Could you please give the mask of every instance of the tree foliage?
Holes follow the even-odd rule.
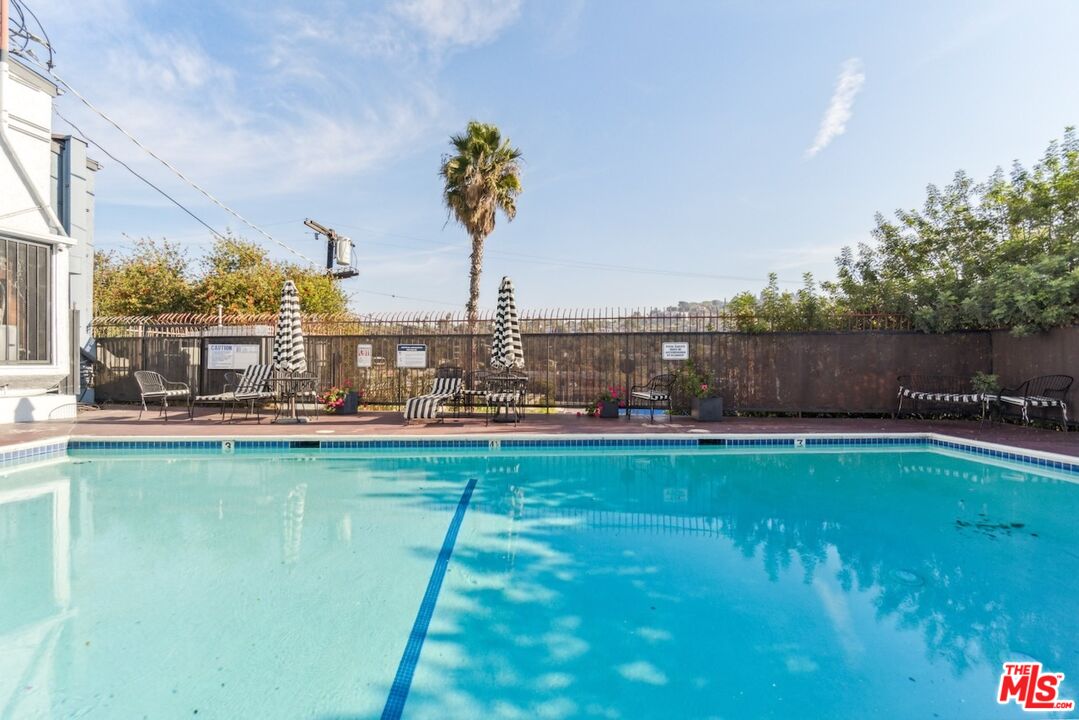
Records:
[[[1062,140],[1051,142],[1043,157],[1029,170],[1016,162],[1008,174],[999,168],[980,184],[960,170],[946,187],[928,186],[923,209],[899,210],[891,221],[878,213],[871,242],[843,248],[837,260],[837,279],[817,287],[809,275],[799,292],[780,292],[774,274],[760,295],[743,292],[727,303],[741,331],[822,330],[826,319],[843,313],[893,313],[908,316],[916,328],[930,333],[962,329],[1010,329],[1018,335],[1079,322],[1079,142],[1073,129],[1068,127]]]
[[[768,286],[758,295],[747,292],[739,293],[727,305],[727,311],[734,316],[736,328],[741,331],[756,332],[807,331],[829,329],[829,319],[835,314],[835,303],[829,298],[821,294],[811,273],[803,274],[803,287],[795,292],[781,291],[778,286],[778,279],[776,273],[770,273]]]
[[[214,313],[221,305],[225,312],[261,313],[277,311],[283,282],[289,278],[296,282],[299,291],[302,311],[316,313],[342,313],[347,307],[347,299],[337,280],[317,270],[271,259],[261,246],[231,235],[216,240],[208,254],[199,261],[197,272],[190,272],[191,265],[184,251],[177,244],[166,241],[139,240],[129,254],[99,251],[95,256],[94,286],[96,315],[150,315],[168,312]]]
[[[96,251],[94,258],[94,301],[95,315],[150,315],[187,310],[192,302],[192,285],[186,274],[188,265],[184,252],[178,245],[165,241],[157,242],[151,239],[137,240],[130,254],[122,255],[112,251]]]
[[[449,213],[468,233],[472,241],[472,250],[470,258],[470,286],[467,312],[470,322],[476,322],[484,240],[494,230],[497,211],[501,211],[509,222],[516,216],[516,199],[522,190],[520,175],[521,152],[511,144],[508,138],[502,138],[500,131],[495,125],[469,121],[465,133],[450,137],[454,152],[443,157],[440,174],[444,181],[443,199]]]
[[[1000,168],[980,184],[961,171],[942,189],[930,184],[922,210],[899,210],[893,221],[877,215],[872,244],[860,244],[857,253],[846,247],[838,259],[838,280],[825,286],[840,308],[858,312],[897,312],[909,315],[918,329],[941,332],[955,329],[1010,328],[1018,335],[1074,322],[1079,318],[1079,141],[1070,127],[1061,142],[1052,141],[1041,160],[1028,170],[1017,162],[1007,176]]]

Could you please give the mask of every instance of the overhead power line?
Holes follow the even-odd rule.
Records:
[[[160,194],[189,216],[206,228],[216,237],[226,237],[168,193],[135,170],[125,162],[117,157],[99,143],[91,138],[77,125],[65,116],[54,106],[53,111],[57,116],[75,130],[82,139],[95,147],[112,160],[122,166],[137,178]]]
[[[51,68],[47,68],[48,74],[78,99],[88,108],[108,123],[151,157],[163,165],[184,182],[196,190],[214,204],[260,234],[268,240],[292,254],[313,265],[319,265],[319,263],[272,236],[262,228],[247,219],[213,195],[200,185],[189,178],[176,167],[150,149],[141,142],[54,72]]]
[[[454,307],[459,309],[463,307],[463,303],[455,303],[446,301],[422,298],[408,296],[391,293],[360,289],[353,290],[353,292],[382,296],[397,299],[436,304]]]

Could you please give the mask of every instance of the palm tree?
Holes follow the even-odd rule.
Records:
[[[516,198],[521,191],[520,172],[521,151],[504,139],[496,126],[470,120],[465,133],[451,136],[454,153],[443,157],[440,174],[444,181],[443,197],[449,213],[470,235],[472,242],[470,261],[470,282],[467,312],[469,324],[474,326],[477,319],[480,280],[484,240],[494,231],[496,210],[501,210],[508,221],[512,221],[516,213]]]

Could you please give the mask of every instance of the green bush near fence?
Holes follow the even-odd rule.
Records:
[[[891,221],[878,213],[871,242],[844,248],[837,260],[837,279],[817,287],[807,275],[802,291],[779,291],[774,274],[768,286],[758,295],[743,293],[732,299],[730,310],[741,318],[739,329],[750,332],[819,329],[822,319],[834,313],[897,313],[910,317],[915,328],[928,332],[1007,328],[1020,335],[1079,322],[1079,139],[1070,127],[1060,142],[1052,141],[1041,160],[1028,169],[1016,162],[1008,173],[999,168],[983,182],[977,182],[960,170],[943,189],[930,184],[922,209],[898,210]]]

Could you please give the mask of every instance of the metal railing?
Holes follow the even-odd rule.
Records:
[[[720,312],[686,312],[667,309],[631,308],[556,309],[525,310],[519,314],[523,334],[571,333],[680,332],[862,332],[882,330],[911,330],[909,316],[891,313],[829,313],[801,322],[767,316]],[[473,327],[463,313],[423,311],[368,314],[304,315],[303,326],[306,335],[383,335],[403,333],[433,335],[491,334],[494,311],[482,311]],[[194,336],[213,327],[274,326],[277,315],[270,313],[228,314],[173,313],[154,316],[107,316],[93,319],[93,330],[98,337]]]

